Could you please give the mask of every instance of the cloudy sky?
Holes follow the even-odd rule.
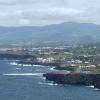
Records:
[[[100,0],[0,0],[0,26],[32,26],[53,24],[72,21],[77,22],[89,23],[93,23],[100,24]]]

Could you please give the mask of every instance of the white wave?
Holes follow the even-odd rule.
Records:
[[[22,66],[22,64],[19,64],[15,62],[11,62],[10,65],[18,66]]]
[[[9,76],[43,76],[43,73],[10,73],[6,74],[2,74],[4,75]]]
[[[14,65],[21,66],[28,66],[41,67],[45,67],[41,65],[37,65],[25,64],[19,64],[15,62],[11,62],[10,65]]]
[[[100,89],[96,88],[92,85],[86,87],[94,88],[94,90],[99,91],[100,91]]]
[[[94,86],[92,85],[88,86],[86,87],[94,88]]]
[[[37,84],[44,85],[51,85],[51,86],[55,84],[49,83],[44,83],[40,82]]]
[[[46,80],[46,77],[43,77],[43,80]]]
[[[49,83],[47,83],[39,82],[38,84],[42,85],[46,85],[55,86],[53,85],[57,86],[59,84],[55,84],[51,82]]]
[[[15,62],[12,62],[9,64],[14,65],[19,65]]]
[[[49,69],[52,71],[56,70],[54,68],[56,67],[53,67]]]
[[[17,64],[17,66],[22,66],[22,64]]]
[[[41,65],[36,65],[28,64],[19,64],[17,65],[28,66],[39,67],[45,67]]]
[[[12,65],[23,66],[33,66],[30,64],[19,64],[15,62],[11,62],[10,64]]]
[[[100,89],[96,88],[93,90],[100,91]]]
[[[33,66],[30,64],[22,64],[22,66]]]
[[[35,67],[44,67],[41,65],[32,65]]]
[[[20,70],[22,68],[15,68],[16,70]]]

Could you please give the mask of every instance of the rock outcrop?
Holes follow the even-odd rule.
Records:
[[[93,74],[79,73],[55,73],[51,72],[53,73],[49,73],[42,75],[47,78],[45,79],[47,80],[55,82],[53,83],[63,84],[78,85],[83,85],[87,86],[92,85],[96,88],[99,88],[100,90],[100,74]]]

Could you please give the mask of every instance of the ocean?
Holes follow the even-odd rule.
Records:
[[[80,86],[62,85],[54,84],[54,85],[50,82],[45,81],[45,78],[42,77],[42,74],[48,72],[55,71],[54,69],[48,66],[37,66],[23,65],[18,65],[13,61],[9,60],[0,60],[0,100],[100,100],[100,91],[95,90],[94,88],[84,86]]]

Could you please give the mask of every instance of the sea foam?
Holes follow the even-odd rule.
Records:
[[[2,75],[9,76],[43,76],[43,73],[6,73],[8,74],[4,74]]]
[[[10,65],[19,65],[15,62],[11,62]]]
[[[42,82],[38,82],[38,84],[43,85],[55,86],[59,85],[57,84],[51,83],[53,82],[48,83],[44,82],[46,83]]]

